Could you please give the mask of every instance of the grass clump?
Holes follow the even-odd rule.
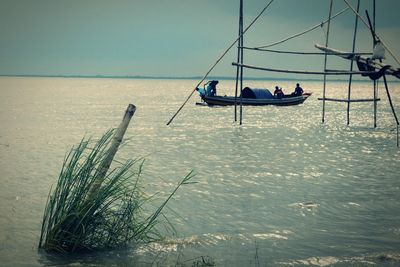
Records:
[[[65,253],[109,249],[126,246],[129,242],[148,242],[161,238],[155,227],[162,210],[181,185],[193,183],[189,181],[193,176],[192,172],[182,179],[173,191],[156,211],[147,216],[144,215],[143,206],[148,200],[139,184],[143,165],[143,161],[128,160],[123,163],[113,161],[113,169],[108,170],[99,187],[98,176],[108,155],[114,131],[107,131],[96,143],[91,138],[84,139],[66,155],[58,181],[54,190],[50,192],[45,208],[39,244],[39,248],[49,251]]]

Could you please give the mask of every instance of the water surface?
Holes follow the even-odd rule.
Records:
[[[346,104],[327,102],[325,123],[321,124],[321,102],[316,99],[322,95],[322,82],[303,82],[301,87],[314,93],[303,105],[288,107],[245,107],[242,127],[233,121],[233,107],[207,107],[195,105],[199,98],[193,97],[171,126],[165,125],[198,81],[182,80],[78,79],[53,78],[0,78],[0,231],[0,261],[6,266],[90,265],[95,266],[129,265],[158,266],[181,264],[188,267],[204,259],[221,266],[347,266],[353,264],[360,266],[398,266],[400,262],[400,179],[400,153],[396,145],[395,123],[383,88],[379,88],[378,127],[373,127],[373,103],[351,104],[351,126],[346,126]],[[177,230],[176,234],[166,232],[167,240],[150,246],[64,258],[37,252],[43,210],[50,187],[56,183],[65,153],[85,135],[99,137],[109,128],[117,127],[129,102],[139,107],[126,134],[128,141],[117,155],[120,159],[146,157],[144,183],[149,193],[156,192],[168,193],[179,180],[192,170],[197,174],[194,179],[197,184],[182,188],[170,204],[166,214]],[[328,96],[342,98],[347,96],[347,82],[333,82],[328,85]],[[372,83],[355,83],[354,98],[372,98]],[[219,94],[231,94],[235,81],[220,81]],[[400,110],[399,83],[390,83],[396,110]],[[247,81],[247,86],[273,88],[276,84],[269,81]],[[293,90],[295,82],[279,82],[286,92]]]

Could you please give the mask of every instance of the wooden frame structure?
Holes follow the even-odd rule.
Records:
[[[225,51],[211,67],[203,78],[193,90],[182,105],[169,121],[166,125],[170,124],[196,90],[199,85],[206,79],[208,75],[234,45],[237,44],[237,61],[231,64],[236,66],[235,102],[234,109],[234,120],[237,121],[237,104],[240,105],[239,112],[240,116],[239,120],[241,126],[243,113],[241,93],[238,98],[239,89],[242,93],[243,85],[243,68],[257,69],[265,71],[287,73],[302,74],[323,75],[323,97],[317,99],[322,101],[322,123],[325,123],[325,109],[327,101],[334,102],[343,102],[347,103],[347,125],[350,125],[350,109],[351,103],[358,102],[373,102],[374,112],[374,129],[377,125],[377,103],[380,99],[377,92],[378,88],[377,80],[383,77],[386,92],[397,127],[397,146],[399,146],[399,122],[391,98],[385,74],[396,76],[395,77],[400,79],[400,68],[396,69],[390,66],[383,64],[381,60],[377,61],[374,53],[359,53],[355,52],[358,23],[360,19],[371,32],[375,44],[379,43],[386,49],[398,64],[400,64],[400,60],[397,59],[387,45],[377,35],[375,31],[375,0],[373,2],[373,22],[372,24],[367,11],[368,24],[359,13],[360,5],[360,0],[358,0],[356,9],[349,4],[347,0],[343,0],[348,7],[332,16],[333,4],[333,0],[330,1],[329,14],[328,19],[306,30],[271,44],[252,48],[244,46],[243,36],[247,31],[259,18],[268,8],[274,0],[270,0],[264,8],[252,21],[244,30],[243,23],[243,0],[240,0],[239,17],[239,31],[236,39]],[[249,65],[243,63],[243,49],[268,52],[292,54],[311,55],[324,55],[324,67],[323,71],[314,71],[288,70],[260,67]],[[345,52],[336,50],[328,47],[331,20],[346,12],[347,10],[351,10],[355,15],[355,22],[352,46],[351,52]],[[287,51],[265,49],[275,45],[280,44],[309,32],[325,25],[327,23],[327,31],[326,35],[325,46],[316,45],[322,52],[318,53]],[[330,98],[326,96],[327,75],[349,75],[349,80],[347,94],[347,99],[342,99]],[[369,76],[373,81],[373,99],[351,99],[352,80],[353,75]],[[333,70],[327,69],[328,57],[332,55],[338,56],[351,61],[349,71]],[[357,64],[360,71],[354,71],[354,60]]]

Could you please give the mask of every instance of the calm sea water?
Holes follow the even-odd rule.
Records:
[[[346,127],[346,104],[327,102],[325,124],[321,123],[321,102],[316,99],[322,95],[322,82],[303,82],[301,87],[314,93],[303,105],[289,107],[244,107],[243,126],[233,123],[233,107],[207,107],[195,105],[198,97],[193,97],[171,126],[165,125],[198,81],[183,80],[75,79],[53,78],[0,78],[0,266],[133,266],[200,266],[203,261],[225,266],[400,266],[400,150],[396,146],[396,127],[383,87],[379,88],[378,127],[373,129],[373,103],[352,104],[351,125]],[[117,127],[129,102],[139,107],[125,136],[130,139],[117,155],[119,159],[146,157],[144,183],[149,193],[155,192],[168,193],[180,179],[192,170],[197,174],[193,179],[199,183],[182,188],[171,202],[165,213],[176,228],[177,234],[166,232],[167,240],[149,246],[85,255],[62,257],[51,255],[37,251],[43,211],[50,187],[56,182],[65,153],[85,135],[98,137],[109,128]],[[328,96],[343,98],[347,96],[347,82],[335,82],[328,85]],[[354,98],[372,98],[372,83],[355,83]],[[391,88],[395,107],[400,114],[400,83],[391,83]],[[219,94],[230,94],[234,81],[220,81]],[[268,81],[246,81],[247,86],[272,88],[276,84]],[[278,82],[288,92],[294,88],[294,82]]]

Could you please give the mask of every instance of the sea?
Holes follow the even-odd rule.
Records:
[[[253,88],[273,88],[277,85],[282,87],[285,93],[292,92],[296,82],[313,95],[299,106],[244,106],[242,112],[242,124],[235,120],[234,107],[211,107],[195,104],[201,100],[195,93],[169,126],[165,125],[191,93],[198,81],[187,79],[121,79],[37,77],[0,77],[0,266],[7,266],[400,266],[400,149],[397,145],[398,131],[383,83],[378,84],[377,124],[374,128],[374,102],[350,103],[350,122],[347,126],[347,103],[326,102],[323,121],[322,106],[323,82],[302,80],[246,80],[244,85]],[[98,138],[109,129],[117,128],[129,103],[136,105],[137,110],[124,137],[125,142],[116,155],[116,160],[144,159],[142,185],[147,195],[157,195],[149,208],[157,209],[157,200],[161,203],[183,177],[193,171],[192,184],[181,187],[165,209],[164,214],[176,231],[159,225],[164,240],[147,244],[134,244],[122,249],[81,254],[65,255],[50,254],[38,249],[43,212],[49,192],[56,184],[65,155],[84,137]],[[373,83],[369,81],[353,81],[352,99],[373,99]],[[327,81],[326,97],[347,99],[348,81]],[[400,114],[400,83],[389,81],[389,87],[395,110]],[[218,95],[234,95],[235,80],[219,80]]]

